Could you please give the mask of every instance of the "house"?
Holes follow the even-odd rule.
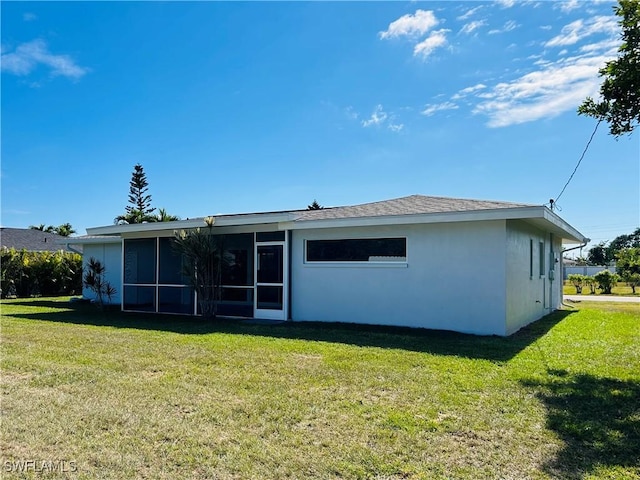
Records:
[[[0,230],[0,243],[2,248],[31,251],[35,252],[44,251],[56,252],[62,249],[60,242],[66,238],[57,234],[34,229],[12,228],[2,227]]]
[[[562,306],[562,245],[585,243],[585,237],[546,206],[414,195],[385,201],[333,208],[215,216],[212,233],[224,235],[225,251],[231,260],[223,272],[220,315],[298,321],[342,322],[442,329],[482,335],[508,335]],[[198,314],[196,297],[181,274],[181,259],[171,247],[175,231],[205,226],[203,218],[172,222],[106,226],[87,229],[89,236],[69,240],[84,247],[85,263],[92,256],[102,261],[119,295],[114,300],[126,311]]]

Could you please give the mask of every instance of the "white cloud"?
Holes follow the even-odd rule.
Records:
[[[444,102],[439,104],[429,104],[424,107],[426,107],[421,113],[426,116],[431,116],[440,111],[458,109],[458,105],[451,102]]]
[[[445,46],[447,43],[446,34],[449,30],[445,29],[434,31],[425,39],[419,43],[414,46],[414,56],[421,56],[426,59],[432,52],[438,48]]]
[[[422,39],[415,44],[413,52],[414,56],[419,56],[426,58],[436,49],[446,45],[446,32],[451,31],[446,29],[441,29],[436,31],[432,31],[428,36],[424,37],[432,28],[439,24],[439,20],[437,19],[432,11],[418,10],[413,14],[408,14],[401,17],[390,24],[387,30],[379,33],[380,39],[386,39],[404,36],[412,38],[414,41],[422,37]]]
[[[571,45],[575,44],[587,37],[594,34],[600,33],[615,34],[619,28],[614,17],[610,16],[597,16],[586,20],[579,19],[563,27],[560,34],[545,43],[545,47],[553,47]]]
[[[580,7],[581,6],[579,0],[567,0],[569,1],[564,1],[554,4],[554,8],[560,8],[561,11],[565,12],[569,12]]]
[[[74,79],[79,79],[87,73],[89,69],[76,64],[74,60],[68,55],[55,55],[49,52],[46,44],[43,40],[38,39],[21,44],[12,52],[6,54],[4,47],[1,59],[1,70],[19,76],[27,76],[35,70],[41,65],[49,68],[50,72],[52,76],[63,76]]]
[[[460,32],[466,34],[470,34],[474,31],[483,26],[487,24],[485,20],[477,20],[468,23],[463,26]]]
[[[588,53],[596,51],[609,50],[617,50],[620,45],[620,40],[611,38],[612,39],[590,44],[586,44],[580,47],[579,51],[584,53]]]
[[[495,34],[509,32],[520,26],[514,20],[510,20],[506,22],[505,23],[502,28],[490,30],[488,33],[491,34]]]
[[[33,13],[28,12],[23,14],[23,20],[27,22],[31,21],[35,21],[38,17]]]
[[[393,132],[400,132],[404,128],[404,124],[395,122],[396,115],[391,114],[391,115],[386,112],[381,104],[378,104],[369,118],[361,121],[361,125],[365,128],[372,127],[381,127],[386,126],[386,128]]]
[[[402,36],[410,36],[414,37],[423,35],[432,28],[436,26],[439,22],[432,11],[418,10],[413,14],[407,14],[401,17],[390,24],[387,30],[379,33],[380,38],[384,39]]]
[[[383,124],[386,120],[388,116],[386,112],[384,112],[382,105],[378,104],[374,110],[370,118],[362,121],[362,126],[366,128],[367,127],[379,125]]]
[[[556,116],[568,110],[574,110],[588,96],[597,96],[600,83],[597,71],[613,56],[603,54],[589,57],[579,56],[563,59],[543,65],[540,70],[528,73],[514,80],[497,84],[488,91],[478,95],[481,100],[472,112],[482,114],[488,117],[488,127],[502,127]]]
[[[487,88],[487,86],[481,83],[476,85],[462,89],[451,97],[452,100],[458,100],[467,96],[471,94]]]
[[[496,4],[497,3],[503,7],[504,8],[510,8],[514,6],[516,2],[514,1],[516,0],[497,0]]]
[[[477,11],[481,10],[484,7],[481,5],[470,9],[462,15],[456,18],[459,20],[465,20],[469,18],[474,15]]]

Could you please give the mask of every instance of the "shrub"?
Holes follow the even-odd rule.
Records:
[[[93,291],[96,295],[97,302],[101,309],[104,309],[104,303],[105,297],[110,301],[117,291],[105,278],[106,269],[99,260],[91,257],[87,265],[87,270],[83,278],[83,283],[85,287]]]
[[[628,286],[630,286],[632,290],[632,293],[635,294],[636,292],[636,287],[640,287],[640,273],[627,273],[622,276],[622,280],[626,282]]]
[[[594,278],[598,285],[598,288],[601,289],[603,294],[611,294],[612,287],[615,286],[618,280],[618,275],[607,270],[603,270],[594,275]]]
[[[82,256],[76,253],[62,251],[52,252],[33,252],[3,248],[1,254],[0,263],[1,267],[0,278],[2,295],[24,297],[43,295],[47,296],[66,295],[72,295],[80,292],[82,288]]]
[[[597,283],[594,278],[595,277],[589,276],[584,276],[583,283],[584,285],[589,287],[590,293],[592,295],[596,293],[596,289]]]
[[[576,294],[581,294],[585,278],[585,276],[580,274],[570,274],[568,277],[569,282],[576,288]]]

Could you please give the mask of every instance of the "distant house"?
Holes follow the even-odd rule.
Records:
[[[32,251],[49,251],[53,252],[65,249],[63,242],[68,238],[55,234],[33,229],[15,228],[8,228],[2,227],[0,230],[0,243],[2,248]]]
[[[310,210],[255,213],[217,216],[211,232],[225,235],[225,256],[231,259],[222,276],[223,285],[219,310],[221,315],[299,321],[342,322],[442,329],[484,335],[508,335],[562,306],[562,245],[584,243],[585,237],[548,208],[538,205],[411,195],[407,197],[359,205]],[[197,298],[181,274],[181,258],[172,250],[174,231],[205,226],[202,218],[172,222],[106,226],[87,229],[90,236],[68,239],[84,247],[85,261],[94,256],[105,264],[111,283],[116,286],[121,310],[165,313],[198,314]]]

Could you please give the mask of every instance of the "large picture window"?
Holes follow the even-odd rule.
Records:
[[[407,238],[365,238],[363,239],[308,240],[306,244],[306,262],[406,262],[407,250]]]

